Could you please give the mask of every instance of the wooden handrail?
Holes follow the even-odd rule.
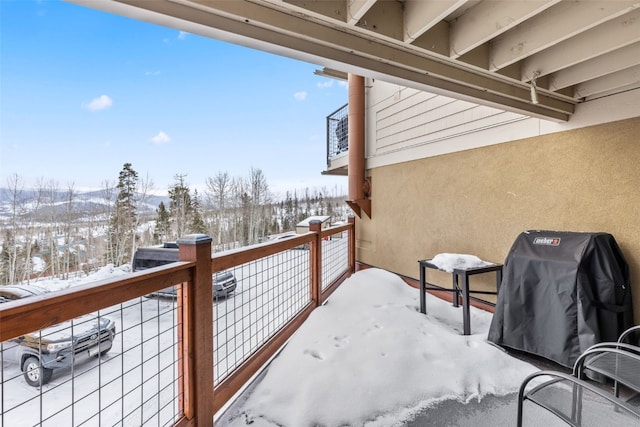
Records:
[[[331,236],[344,231],[348,231],[352,229],[352,225],[351,224],[348,224],[344,225],[338,226],[322,229],[320,232],[320,237],[323,238]]]
[[[179,262],[137,273],[134,273],[123,278],[112,278],[77,286],[43,295],[10,302],[0,305],[0,342],[2,342],[87,314],[151,293],[176,284],[190,281],[195,263],[189,262]]]
[[[213,271],[216,272],[226,270],[234,267],[279,253],[308,243],[310,245],[315,238],[315,233],[311,232],[273,242],[267,242],[218,253],[212,255],[212,259]]]

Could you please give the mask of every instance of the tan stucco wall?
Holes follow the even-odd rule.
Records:
[[[545,229],[569,231],[608,232],[616,238],[630,266],[636,324],[640,319],[640,117],[627,120],[532,138],[377,168],[366,172],[372,179],[372,219],[365,217],[357,220],[357,260],[417,279],[419,274],[417,261],[444,252],[475,254],[484,260],[503,262],[518,233],[530,229]],[[479,279],[475,287],[488,286],[494,278]],[[434,277],[433,282],[449,286],[450,278]]]

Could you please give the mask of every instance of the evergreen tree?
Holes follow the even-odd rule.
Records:
[[[197,190],[194,190],[191,206],[192,215],[191,216],[191,232],[194,233],[204,234],[208,234],[207,227],[203,220],[201,213],[201,206]]]
[[[165,206],[163,202],[161,201],[156,212],[157,213],[156,224],[154,233],[153,238],[155,244],[165,243],[169,237],[171,230],[171,220],[170,215]]]
[[[174,237],[178,238],[188,233],[188,228],[190,224],[190,218],[192,214],[192,207],[190,194],[190,190],[184,180],[185,175],[176,175],[175,178],[176,182],[168,191],[170,200],[169,211],[174,227]]]
[[[283,208],[284,213],[282,223],[282,227],[283,231],[287,231],[293,229],[293,225],[296,219],[294,211],[294,203],[289,192],[287,190],[286,194],[286,198],[284,204],[284,210]]]
[[[138,173],[132,169],[131,163],[125,163],[122,170],[119,175],[118,183],[116,187],[117,191],[117,197],[115,206],[115,210],[111,218],[109,230],[109,243],[111,247],[108,252],[111,258],[107,260],[117,266],[129,262],[131,257],[135,241],[135,226],[137,222],[137,210],[135,194],[138,183]]]

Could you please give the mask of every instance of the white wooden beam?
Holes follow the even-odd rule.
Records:
[[[605,54],[635,43],[640,42],[640,9],[637,9],[562,42],[539,53],[530,56],[524,60],[521,70],[521,81],[529,81],[536,71],[540,77]],[[639,57],[635,57],[636,63]]]
[[[599,1],[579,0],[577,1],[563,1],[539,14],[508,32],[492,40],[490,52],[490,70],[495,71],[521,60],[553,45],[570,38],[595,26],[624,14],[640,6],[640,1]]]
[[[640,65],[629,68],[589,81],[580,84],[575,87],[574,94],[575,98],[582,98],[628,86],[631,88],[635,87],[637,90],[640,86]]]
[[[549,90],[556,91],[571,86],[637,65],[640,57],[640,42],[635,44],[622,48],[576,65],[556,72],[551,75],[549,81]]]
[[[350,25],[355,25],[369,10],[375,4],[377,0],[347,0],[347,20],[346,22]]]
[[[504,1],[485,1],[470,9],[451,23],[450,32],[450,57],[457,58],[484,43],[513,28],[557,3],[562,0],[540,0],[534,1],[512,0]]]
[[[440,22],[447,16],[465,4],[468,0],[449,0],[435,1],[413,0],[407,0],[404,4],[404,26],[405,30],[404,41],[410,43],[416,39],[425,32]]]

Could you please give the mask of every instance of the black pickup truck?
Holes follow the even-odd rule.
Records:
[[[178,261],[178,245],[175,243],[166,243],[161,246],[148,247],[138,248],[134,254],[132,270],[137,271],[159,266]],[[235,290],[237,286],[237,282],[235,276],[229,271],[223,271],[214,274],[213,279],[213,295],[214,299],[225,298],[231,295]],[[177,298],[177,291],[175,286],[170,286],[152,294],[149,296],[155,296],[173,298]]]

